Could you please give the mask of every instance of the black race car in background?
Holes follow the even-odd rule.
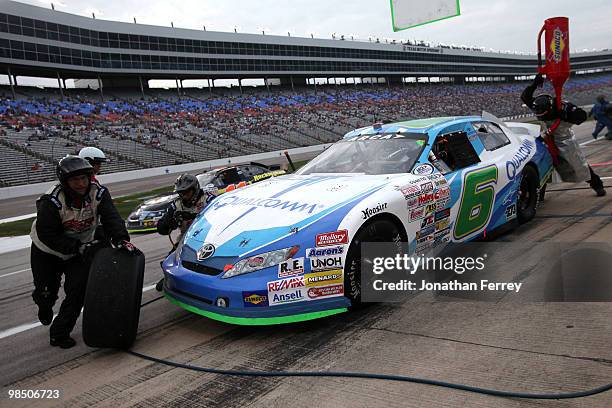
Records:
[[[217,189],[217,194],[222,194],[250,184],[287,173],[278,166],[267,166],[253,162],[249,164],[224,167],[210,170],[196,175],[202,188],[209,184],[213,184]],[[126,221],[126,226],[129,232],[147,232],[156,231],[157,222],[163,215],[172,201],[178,196],[174,193],[170,192],[149,199],[142,203],[131,212]]]

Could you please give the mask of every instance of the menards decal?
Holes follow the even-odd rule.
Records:
[[[305,275],[306,287],[318,286],[322,286],[332,284],[343,284],[343,273],[342,269],[335,269],[322,272],[313,273]]]

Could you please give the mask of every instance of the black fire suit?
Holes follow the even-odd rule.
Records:
[[[60,307],[59,311],[50,328],[51,338],[68,336],[72,330],[83,306],[87,281],[90,265],[96,250],[105,244],[91,247],[81,254],[79,249],[83,243],[71,232],[75,227],[92,237],[100,219],[106,236],[116,245],[122,241],[129,241],[129,236],[123,220],[116,210],[108,190],[96,183],[91,183],[89,193],[83,198],[73,197],[59,184],[37,200],[37,217],[32,229],[31,266],[35,288],[32,294],[34,302],[40,307],[53,307],[57,299],[62,273],[65,277],[64,286],[65,298]],[[87,211],[91,212],[94,207],[93,216],[79,218],[74,216]],[[72,214],[69,220],[67,214]]]

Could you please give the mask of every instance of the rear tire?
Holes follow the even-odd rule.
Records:
[[[345,264],[344,281],[344,291],[345,295],[351,302],[351,308],[358,308],[361,304],[361,244],[364,242],[394,242],[398,243],[398,249],[401,248],[402,233],[396,224],[386,219],[381,219],[369,223],[361,227],[353,239],[349,247]]]
[[[523,224],[531,220],[535,215],[538,202],[538,178],[536,170],[530,166],[525,166],[522,171],[518,197],[517,200],[517,217],[520,224]]]
[[[135,339],[138,327],[142,293],[145,259],[143,253],[131,254],[121,249],[103,248],[96,254],[91,265],[85,297],[83,317],[83,336],[85,344],[92,347],[127,349],[132,345]]]

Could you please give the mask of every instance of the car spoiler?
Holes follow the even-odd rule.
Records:
[[[534,138],[540,137],[541,130],[541,126],[538,124],[534,124],[519,122],[504,122],[505,126],[515,133],[521,135],[528,135]]]
[[[280,169],[280,165],[267,165],[257,162],[251,162],[248,164],[252,165],[256,165],[259,166],[264,167],[270,170],[278,170]]]

